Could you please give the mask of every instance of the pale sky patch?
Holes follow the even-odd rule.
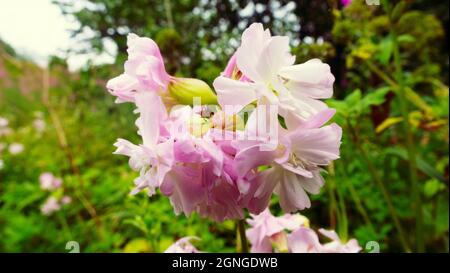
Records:
[[[62,57],[67,57],[70,70],[75,70],[85,65],[90,58],[94,64],[107,63],[114,62],[114,58],[106,53],[101,55],[92,54],[80,55],[66,55],[66,50],[80,47],[76,40],[70,37],[69,29],[75,28],[77,23],[62,15],[58,7],[50,2],[52,0],[0,0],[0,38],[12,46],[17,52],[30,58],[41,65],[46,65],[48,56],[55,55]],[[109,51],[115,53],[115,47],[111,43],[107,46]]]

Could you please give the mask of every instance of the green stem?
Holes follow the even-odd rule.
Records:
[[[332,183],[333,189],[337,190],[336,191],[337,196],[338,214],[338,228],[339,226],[338,232],[340,236],[340,238],[344,241],[346,241],[348,236],[348,220],[346,210],[345,201],[342,193],[339,187],[337,186],[335,177],[335,167],[333,163],[331,163],[328,168],[328,173],[329,171],[330,177],[329,182]]]
[[[331,180],[330,180],[327,187],[329,195],[330,201],[329,208],[330,228],[335,229],[336,227],[336,222],[339,222],[340,218],[339,210],[337,208],[337,203],[333,184]]]
[[[404,250],[407,252],[411,252],[405,236],[399,219],[394,206],[390,195],[379,175],[376,168],[373,164],[365,149],[360,144],[358,140],[357,134],[355,130],[351,124],[350,120],[347,120],[348,127],[353,139],[353,141],[359,151],[368,167],[368,169],[380,190],[387,204],[390,215],[398,232],[399,238]]]
[[[246,236],[245,231],[245,220],[241,219],[237,221],[237,236],[239,241],[238,246],[240,243],[240,252],[243,253],[249,253],[248,245]],[[238,248],[239,250],[239,247]]]
[[[408,103],[404,89],[405,88],[399,50],[397,40],[397,36],[391,31],[391,35],[393,46],[393,54],[396,72],[396,79],[400,87],[396,90],[399,100],[401,113],[403,117],[403,129],[406,136],[406,143],[408,156],[410,176],[412,187],[412,195],[414,200],[414,204],[416,223],[416,245],[418,252],[425,252],[425,247],[423,237],[423,217],[421,203],[421,196],[418,182],[416,156],[415,145],[413,135],[410,129]]]
[[[166,15],[168,23],[169,28],[174,29],[174,23],[172,13],[171,4],[170,0],[164,0],[164,3]]]
[[[64,236],[65,236],[67,241],[73,240],[72,239],[73,237],[66,219],[62,212],[60,210],[57,214],[62,227],[64,232]]]
[[[352,183],[348,178],[347,172],[345,168],[345,164],[341,164],[343,179],[345,181],[349,191],[357,210],[361,215],[363,218],[367,226],[374,232],[375,232],[374,226],[373,225],[368,215],[368,214],[363,205],[360,197],[358,193]]]

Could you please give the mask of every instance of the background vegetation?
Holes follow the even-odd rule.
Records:
[[[64,252],[67,240],[79,241],[82,252],[162,252],[176,239],[189,235],[199,236],[198,249],[209,252],[235,252],[235,227],[233,222],[227,221],[218,224],[198,217],[175,216],[167,198],[158,195],[149,198],[144,194],[128,196],[135,174],[128,166],[126,158],[112,155],[114,142],[117,136],[138,141],[131,104],[116,105],[105,89],[105,82],[110,78],[121,73],[123,61],[126,56],[126,34],[132,32],[153,38],[160,46],[171,74],[198,77],[210,83],[221,71],[239,43],[240,32],[253,21],[262,22],[276,34],[289,35],[298,63],[316,57],[330,64],[336,77],[334,98],[326,102],[338,110],[335,120],[344,130],[340,159],[328,169],[327,182],[321,193],[313,198],[312,208],[303,212],[315,227],[334,228],[344,238],[356,237],[363,247],[367,241],[379,241],[382,252],[422,251],[448,252],[449,204],[449,126],[448,78],[449,64],[448,1],[381,1],[381,6],[367,6],[363,0],[354,0],[346,7],[339,1],[290,1],[286,0],[230,1],[213,0],[147,1],[89,0],[82,10],[72,6],[72,1],[57,0],[58,4],[65,15],[77,19],[81,28],[73,30],[74,40],[86,45],[84,51],[103,51],[105,40],[112,40],[119,47],[115,65],[88,66],[77,72],[69,73],[64,59],[52,58],[48,69],[41,68],[19,55],[7,44],[0,42],[0,116],[9,119],[10,133],[0,133],[0,219],[0,252]],[[39,209],[50,195],[58,196],[69,195],[73,201],[52,215],[43,215]],[[55,192],[42,191],[39,186],[39,174],[49,171],[63,179],[63,188]],[[24,151],[15,155],[8,150],[14,142],[24,144]],[[35,120],[45,120],[46,127],[41,131]],[[88,40],[79,40],[85,32],[91,33]],[[273,213],[281,210],[275,204]]]

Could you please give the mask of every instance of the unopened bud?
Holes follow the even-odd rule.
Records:
[[[169,92],[180,104],[187,105],[193,105],[193,99],[197,97],[201,98],[201,103],[210,105],[211,104],[217,104],[217,96],[205,81],[193,78],[179,78],[173,77],[170,82],[168,86]]]

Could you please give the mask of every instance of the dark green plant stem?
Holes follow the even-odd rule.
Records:
[[[375,232],[375,230],[366,210],[363,205],[360,197],[357,191],[351,182],[348,178],[347,171],[345,168],[346,164],[342,163],[340,168],[342,171],[343,180],[345,181],[346,185],[347,186],[352,199],[355,204],[357,211],[360,213],[364,220],[367,226]]]
[[[350,120],[347,120],[347,124],[350,132],[353,139],[353,142],[358,150],[359,150],[362,157],[368,167],[368,169],[380,190],[387,204],[390,215],[393,221],[399,236],[400,241],[403,247],[404,251],[411,252],[410,248],[407,241],[402,227],[394,206],[390,195],[379,175],[376,168],[373,164],[369,156],[363,146],[359,143],[356,131],[351,124]]]
[[[63,229],[64,235],[66,240],[68,241],[72,240],[73,237],[66,219],[64,215],[60,210],[59,212],[57,212],[58,217],[60,222]]]
[[[330,180],[327,186],[327,188],[330,200],[329,207],[330,228],[335,230],[336,226],[336,222],[339,222],[340,218],[340,213],[337,207],[337,203],[335,194],[333,181]]]
[[[333,189],[335,189],[338,200],[337,199],[338,211],[338,232],[340,236],[340,238],[344,241],[346,241],[348,237],[348,219],[346,209],[345,202],[341,189],[337,186],[336,181],[335,168],[334,163],[331,163],[328,167],[328,171],[330,176],[329,181],[332,185]]]
[[[245,231],[245,220],[243,219],[241,219],[237,221],[237,231],[239,235],[240,245],[240,252],[243,253],[249,253],[248,245],[246,236]]]
[[[418,184],[417,169],[415,145],[413,135],[410,129],[408,103],[404,90],[404,82],[399,49],[397,39],[397,37],[394,32],[391,32],[391,37],[393,45],[393,54],[396,73],[396,80],[399,85],[399,89],[396,89],[399,100],[401,113],[403,117],[403,129],[406,136],[406,142],[408,157],[411,185],[412,183],[412,194],[414,201],[413,207],[414,206],[416,222],[416,247],[418,252],[425,252],[425,247],[423,237],[423,218],[420,189]]]

